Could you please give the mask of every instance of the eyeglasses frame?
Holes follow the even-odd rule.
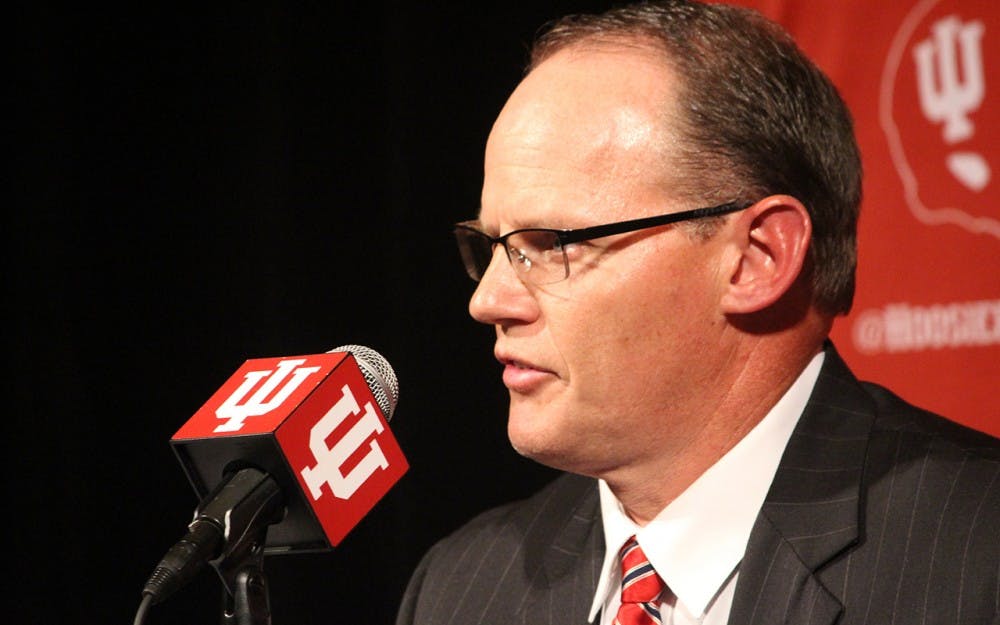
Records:
[[[674,223],[728,214],[749,208],[753,203],[731,201],[723,204],[654,216],[640,218],[575,229],[527,228],[517,229],[500,236],[494,237],[474,226],[480,222],[475,220],[457,223],[454,228],[457,237],[459,229],[468,231],[485,238],[490,242],[492,250],[499,244],[503,246],[509,262],[513,263],[507,241],[511,236],[525,232],[547,232],[555,235],[561,248],[574,243],[642,230]],[[485,274],[485,266],[479,278],[475,277],[469,263],[465,262],[467,274],[478,283]],[[568,259],[563,252],[565,275],[553,284],[569,277]]]

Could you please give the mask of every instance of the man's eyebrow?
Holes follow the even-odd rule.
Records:
[[[462,225],[468,226],[487,234],[493,236],[497,236],[496,232],[491,232],[491,230],[485,226],[481,219],[477,216],[477,217],[465,221],[459,222]]]
[[[493,233],[497,236],[518,230],[533,229],[555,230],[564,229],[566,226],[552,225],[551,221],[537,219],[532,217],[515,217],[503,225],[502,233],[498,231]],[[481,219],[477,217],[473,222],[478,228],[484,232],[488,232],[492,230],[499,230],[496,228],[488,228]],[[557,223],[562,220],[556,218]]]
[[[586,223],[567,223],[568,218],[570,222],[577,221],[561,214],[545,216],[523,215],[512,216],[500,232],[499,228],[488,227],[481,218],[482,208],[478,212],[474,218],[464,223],[492,236],[497,236],[518,230],[532,229],[555,230],[569,230],[589,227],[594,224]]]

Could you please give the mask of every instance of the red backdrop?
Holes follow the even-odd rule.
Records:
[[[909,401],[1000,437],[1000,143],[1000,96],[994,88],[1000,77],[1000,3],[993,0],[902,0],[891,2],[864,0],[732,0],[758,10],[783,25],[837,85],[853,113],[865,168],[864,198],[860,225],[858,292],[851,315],[838,320],[833,333],[835,343],[859,377],[886,385]]]

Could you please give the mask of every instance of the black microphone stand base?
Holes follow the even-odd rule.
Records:
[[[263,570],[264,550],[269,525],[280,520],[284,510],[279,489],[273,478],[255,468],[243,468],[227,481],[220,498],[224,505],[230,499],[236,500],[239,505],[225,505],[223,513],[215,513],[216,517],[224,519],[226,541],[222,554],[210,562],[221,578],[225,590],[221,619],[222,625],[271,625],[270,605],[267,580]]]
[[[222,625],[271,625],[270,603],[267,579],[262,569],[261,562],[247,563],[237,571],[234,581],[232,595],[228,590],[224,591],[223,606],[220,621]]]
[[[220,623],[224,625],[271,625],[271,619],[268,581],[263,569],[265,539],[267,526],[258,529],[255,538],[243,543],[251,547],[228,552],[211,563],[222,579],[224,589]]]

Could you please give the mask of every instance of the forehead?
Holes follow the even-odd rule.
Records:
[[[675,85],[671,70],[650,50],[620,47],[612,49],[571,48],[558,52],[535,68],[514,91],[495,123],[487,143],[481,220],[515,227],[546,224],[555,227],[573,227],[604,219],[635,215],[650,198],[670,188],[672,147],[677,142],[670,123]]]

